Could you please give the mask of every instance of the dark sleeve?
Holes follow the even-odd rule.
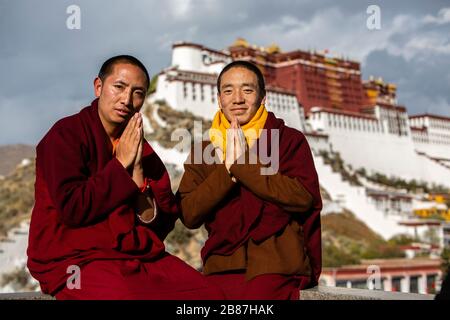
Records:
[[[181,198],[182,216],[182,222],[189,228],[198,228],[204,222],[205,218],[219,203],[235,185],[227,171],[224,164],[219,164],[206,178],[203,170],[205,165],[199,164],[184,164],[185,171],[183,177],[180,183],[179,194]]]
[[[139,194],[137,198],[138,205],[137,206],[138,223],[144,226],[153,230],[163,242],[168,234],[173,230],[175,223],[178,218],[178,215],[165,213],[159,210],[155,205],[156,200],[150,200],[147,196],[143,194]],[[150,210],[153,215],[151,219],[147,220],[141,219],[139,210]],[[155,204],[150,205],[149,201],[153,202]]]
[[[50,196],[59,214],[60,221],[70,227],[79,227],[89,225],[108,215],[114,209],[125,202],[139,190],[127,171],[116,158],[111,159],[104,168],[91,176],[87,166],[86,151],[80,138],[80,134],[68,128],[55,127],[46,137],[37,148],[37,157],[42,166],[44,178],[47,184]]]
[[[157,214],[154,218],[154,221],[146,225],[154,231],[163,241],[171,230],[173,230],[176,220],[180,217],[181,211],[179,200],[175,196],[172,191],[170,177],[168,172],[163,162],[150,146],[147,141],[146,143],[145,150],[152,150],[149,154],[143,156],[142,161],[144,172],[144,176],[149,179],[149,188],[145,193],[149,193],[150,197],[155,200]]]
[[[178,215],[180,212],[180,207],[172,191],[170,178],[167,170],[164,164],[157,154],[153,150],[150,154],[143,156],[142,161],[144,172],[144,176],[149,179],[149,184],[151,193],[155,200],[159,211],[168,214]]]
[[[264,167],[260,164],[250,164],[247,162],[244,164],[238,164],[236,163],[231,166],[230,171],[235,178],[241,183],[261,199],[277,204],[287,211],[296,212],[304,212],[310,209],[312,205],[312,197],[308,191],[302,186],[298,179],[284,175],[279,172],[273,175],[262,175],[260,170]]]

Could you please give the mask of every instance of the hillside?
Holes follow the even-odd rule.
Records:
[[[24,220],[29,218],[31,209],[34,203],[34,192],[35,170],[35,162],[33,157],[33,160],[24,160],[21,164],[17,165],[13,173],[2,179],[0,179],[0,238],[5,237],[8,230],[19,225]]]
[[[25,158],[30,158],[30,159],[35,157],[35,147],[33,146],[21,144],[17,144],[13,145],[8,145],[0,146],[0,152],[1,156],[0,161],[0,176],[7,176],[13,172],[17,164],[21,162]]]
[[[146,138],[150,141],[157,141],[162,146],[166,148],[171,148],[177,145],[180,141],[172,141],[171,138],[172,133],[177,129],[187,129],[193,138],[194,132],[194,123],[197,122],[202,124],[202,134],[205,130],[209,129],[211,125],[211,121],[205,121],[203,118],[196,116],[189,112],[182,112],[174,110],[165,104],[163,101],[159,103],[151,104],[146,103],[142,112],[148,119],[153,130],[146,133]]]
[[[404,255],[395,242],[390,241],[386,241],[379,235],[374,232],[363,222],[357,219],[354,214],[346,210],[342,213],[331,213],[321,217],[322,227],[323,267],[336,267],[348,264],[358,264],[362,259],[385,258],[404,257]]]

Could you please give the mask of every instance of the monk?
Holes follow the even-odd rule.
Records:
[[[265,109],[265,83],[261,71],[252,63],[244,61],[233,61],[222,70],[217,81],[219,109],[214,117],[207,141],[202,141],[201,153],[195,152],[195,144],[184,166],[185,170],[178,192],[181,202],[183,223],[189,228],[197,228],[204,224],[209,235],[201,251],[204,275],[221,287],[227,299],[299,299],[299,290],[317,285],[321,270],[321,236],[320,213],[322,207],[318,179],[309,145],[303,134],[297,130],[286,126],[283,121]],[[279,156],[271,163],[263,159],[274,154]],[[200,153],[201,159],[195,158]]]
[[[95,100],[77,114],[59,120],[47,133],[37,146],[35,195],[35,205],[32,212],[29,240],[27,265],[33,277],[38,280],[42,291],[59,299],[222,299],[222,292],[214,285],[210,285],[203,275],[180,260],[165,251],[163,240],[172,229],[180,213],[180,207],[172,192],[168,173],[163,163],[143,136],[142,118],[139,112],[144,102],[149,82],[149,75],[144,65],[132,56],[123,55],[110,58],[102,66],[94,82]]]

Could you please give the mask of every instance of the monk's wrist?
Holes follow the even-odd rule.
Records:
[[[135,170],[139,172],[139,171],[143,171],[143,169],[141,161],[140,161],[136,163],[135,163],[133,167],[133,170]]]
[[[141,188],[144,186],[145,182],[144,175],[142,170],[136,170],[136,168],[134,168],[132,176],[133,181],[134,181],[139,188]]]

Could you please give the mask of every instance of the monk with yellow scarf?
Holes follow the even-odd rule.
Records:
[[[209,141],[202,142],[203,154],[209,156],[206,150],[214,150],[217,161],[206,161],[191,163],[192,155],[185,164],[185,170],[179,189],[182,211],[182,221],[189,228],[197,228],[204,224],[209,236],[201,252],[204,274],[222,289],[227,299],[239,300],[244,299],[299,299],[300,289],[317,285],[321,267],[321,248],[320,219],[321,201],[317,176],[308,144],[303,134],[295,129],[285,126],[283,121],[265,109],[265,87],[263,75],[255,65],[245,61],[235,61],[224,67],[217,80],[219,109],[214,118],[209,134]],[[270,175],[262,174],[263,164],[260,155],[262,149],[278,155],[279,170]],[[252,163],[250,155],[256,156],[256,161]],[[273,139],[268,137],[279,137],[279,142]]]

